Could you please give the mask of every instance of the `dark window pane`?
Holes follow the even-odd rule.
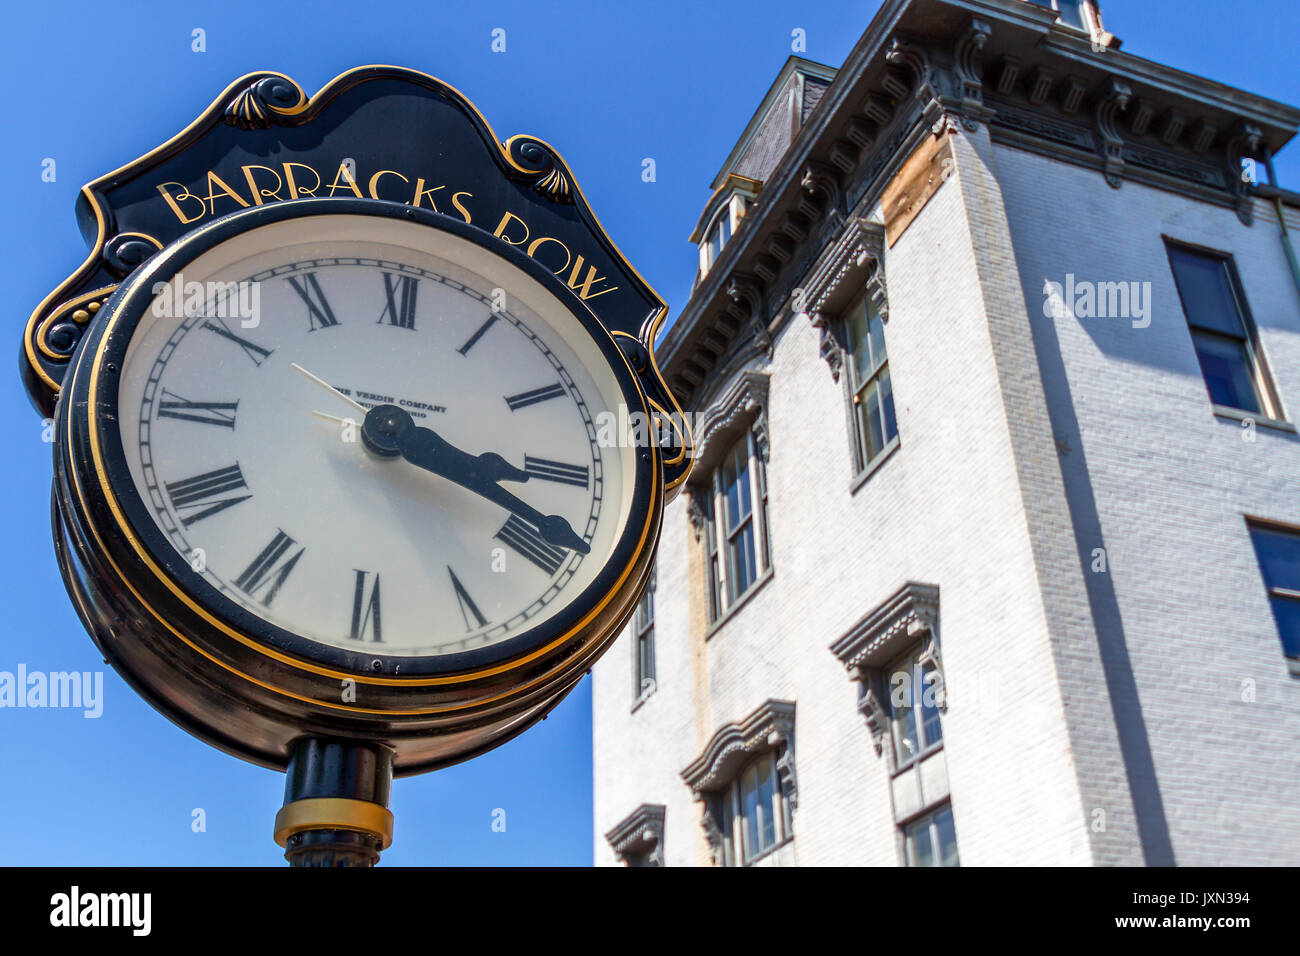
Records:
[[[1193,338],[1197,355],[1211,399],[1216,404],[1258,413],[1261,408],[1252,377],[1249,356],[1242,341],[1214,334],[1193,330]]]
[[[1300,600],[1277,596],[1271,598],[1271,604],[1278,627],[1285,655],[1294,658],[1300,658]]]
[[[768,849],[776,843],[775,817],[773,813],[774,789],[772,784],[773,770],[770,757],[762,760],[759,765],[758,794],[757,804],[760,817],[758,830],[759,840],[759,852]]]
[[[862,394],[861,406],[865,418],[864,427],[865,458],[868,463],[880,453],[884,446],[884,440],[878,388],[877,383],[873,382]]]
[[[951,810],[949,807],[935,815],[934,822],[938,853],[937,865],[949,867],[959,866],[954,823]]]
[[[751,509],[751,496],[748,463],[748,437],[739,441],[729,454],[723,469],[723,484],[727,510],[727,530],[735,530],[748,516]]]
[[[887,357],[883,324],[882,320],[868,298],[864,300],[864,308],[868,318],[869,339],[871,348],[871,359],[874,366],[879,366]]]
[[[884,440],[887,445],[898,433],[892,393],[892,385],[887,367],[881,371],[879,380],[881,392],[881,404],[884,417]]]
[[[718,577],[718,559],[715,553],[710,559],[709,566],[709,598],[710,604],[709,611],[711,620],[717,620],[721,613],[720,604],[720,587]]]
[[[729,597],[733,601],[746,591],[756,578],[753,526],[751,522],[731,540],[728,551]]]
[[[847,315],[845,323],[848,336],[848,344],[852,362],[853,376],[850,383],[856,386],[867,380],[872,365],[868,340],[867,315],[864,301],[860,300],[852,306]]]
[[[756,769],[752,764],[742,778],[741,791],[742,811],[745,829],[745,850],[746,858],[750,858],[760,852],[758,807],[759,795],[756,779]]]
[[[729,791],[720,797],[722,808],[720,826],[722,837],[724,866],[736,866],[736,860],[734,842],[735,823],[731,792]]]
[[[1252,539],[1266,586],[1270,588],[1283,588],[1300,592],[1300,535],[1267,528],[1255,527],[1251,529]]]
[[[935,744],[942,739],[940,714],[937,705],[933,668],[928,668],[923,671],[918,671],[921,700],[920,705],[922,724],[922,738],[923,746],[928,747]]]
[[[930,825],[928,819],[912,825],[908,831],[908,843],[910,851],[910,862],[912,866],[927,867],[934,865],[934,854],[931,840]]]
[[[1065,23],[1080,29],[1085,28],[1081,8],[1081,0],[1057,0],[1058,8],[1061,20]]]
[[[918,732],[913,704],[912,666],[910,661],[894,670],[889,676],[887,691],[889,695],[894,739],[896,763],[900,766],[910,762],[917,756],[920,750]]]
[[[1186,316],[1191,326],[1244,339],[1245,333],[1224,260],[1215,256],[1209,256],[1170,246],[1169,252],[1177,286]]]

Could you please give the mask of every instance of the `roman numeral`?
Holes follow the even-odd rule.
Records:
[[[333,327],[339,324],[320,286],[315,273],[307,272],[302,275],[302,284],[294,276],[286,277],[289,283],[307,305],[309,321],[309,331],[316,330],[318,320],[321,328]]]
[[[372,642],[382,642],[381,631],[380,592],[380,575],[375,573],[368,600],[366,597],[368,572],[354,569],[356,576],[350,638],[354,640],[363,641],[368,628],[373,634]]]
[[[387,303],[377,323],[382,324],[387,317],[390,325],[414,330],[415,324],[416,298],[419,286],[419,278],[405,275],[396,277],[384,271],[383,278]]]
[[[238,402],[196,402],[185,400],[179,396],[164,389],[163,394],[164,398],[159,402],[157,416],[228,427],[233,430],[235,426],[235,415]],[[173,400],[166,400],[168,395]]]
[[[468,630],[473,630],[477,627],[482,627],[486,625],[487,621],[449,565],[447,568],[453,588]]]
[[[271,541],[233,583],[252,597],[257,598],[257,590],[267,587],[267,593],[260,600],[268,608],[305,550],[302,546],[290,557],[286,558],[286,553],[297,543],[279,528]]]
[[[550,544],[543,539],[537,529],[515,515],[511,515],[495,537],[511,547],[525,558],[550,575],[555,573],[562,563],[566,555],[565,551]]]
[[[512,411],[565,395],[565,389],[560,383],[550,385],[504,398],[506,402]]]
[[[525,471],[531,478],[573,485],[584,488],[589,486],[589,466],[573,465],[525,455]]]
[[[166,483],[165,487],[168,495],[186,527],[248,499],[252,495],[230,496],[231,492],[247,488],[239,464],[230,466],[178,481]]]
[[[487,319],[457,351],[463,356],[467,354],[497,320],[496,313],[490,315]]]
[[[215,323],[209,320],[204,322],[202,328],[213,332],[237,344],[254,363],[260,366],[261,362],[272,354],[272,350],[265,349],[230,331],[225,325],[223,320],[217,318]]]

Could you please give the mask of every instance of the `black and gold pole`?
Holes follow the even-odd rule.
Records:
[[[381,852],[392,843],[393,817],[388,807],[392,776],[392,751],[377,743],[307,737],[294,742],[286,774],[285,802],[275,819],[274,840],[285,849],[285,858],[293,867],[367,867],[376,865]]]

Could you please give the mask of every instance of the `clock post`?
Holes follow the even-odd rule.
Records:
[[[274,838],[285,850],[285,857],[293,867],[374,866],[382,851],[393,842],[393,817],[387,806],[392,776],[392,751],[378,744],[307,737],[294,742],[286,771],[285,802],[275,819]]]
[[[106,662],[159,713],[215,748],[287,775],[272,834],[291,866],[374,866],[392,841],[391,780],[469,760],[521,734],[557,706],[623,630],[651,574],[664,509],[691,472],[691,429],[653,356],[668,309],[607,236],[563,159],[544,141],[520,134],[503,141],[457,90],[424,73],[385,65],[344,72],[310,98],[284,74],[262,71],[237,80],[175,138],[82,188],[77,214],[91,247],[87,260],[37,306],[23,329],[20,365],[30,399],[54,432],[54,551],[74,608]]]

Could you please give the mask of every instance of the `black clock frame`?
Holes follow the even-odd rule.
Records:
[[[480,229],[438,212],[380,200],[312,198],[253,207],[211,221],[176,240],[134,272],[106,302],[94,328],[79,345],[56,410],[53,525],[60,566],[78,613],[107,659],[137,691],[171,719],[209,743],[258,764],[284,769],[294,740],[308,734],[378,741],[392,748],[397,775],[420,772],[469,758],[522,731],[553,708],[621,630],[644,586],[656,546],[663,510],[663,461],[653,441],[636,450],[632,510],[611,557],[592,583],[557,616],[497,645],[432,658],[397,657],[330,647],[288,632],[253,615],[203,579],[156,527],[130,476],[117,422],[118,378],[130,339],[153,297],[154,283],[168,281],[199,255],[251,229],[294,218],[327,215],[364,215],[412,222],[468,239],[537,281],[579,321],[610,365],[629,409],[649,416],[651,405],[629,362],[605,326],[544,266]]]

